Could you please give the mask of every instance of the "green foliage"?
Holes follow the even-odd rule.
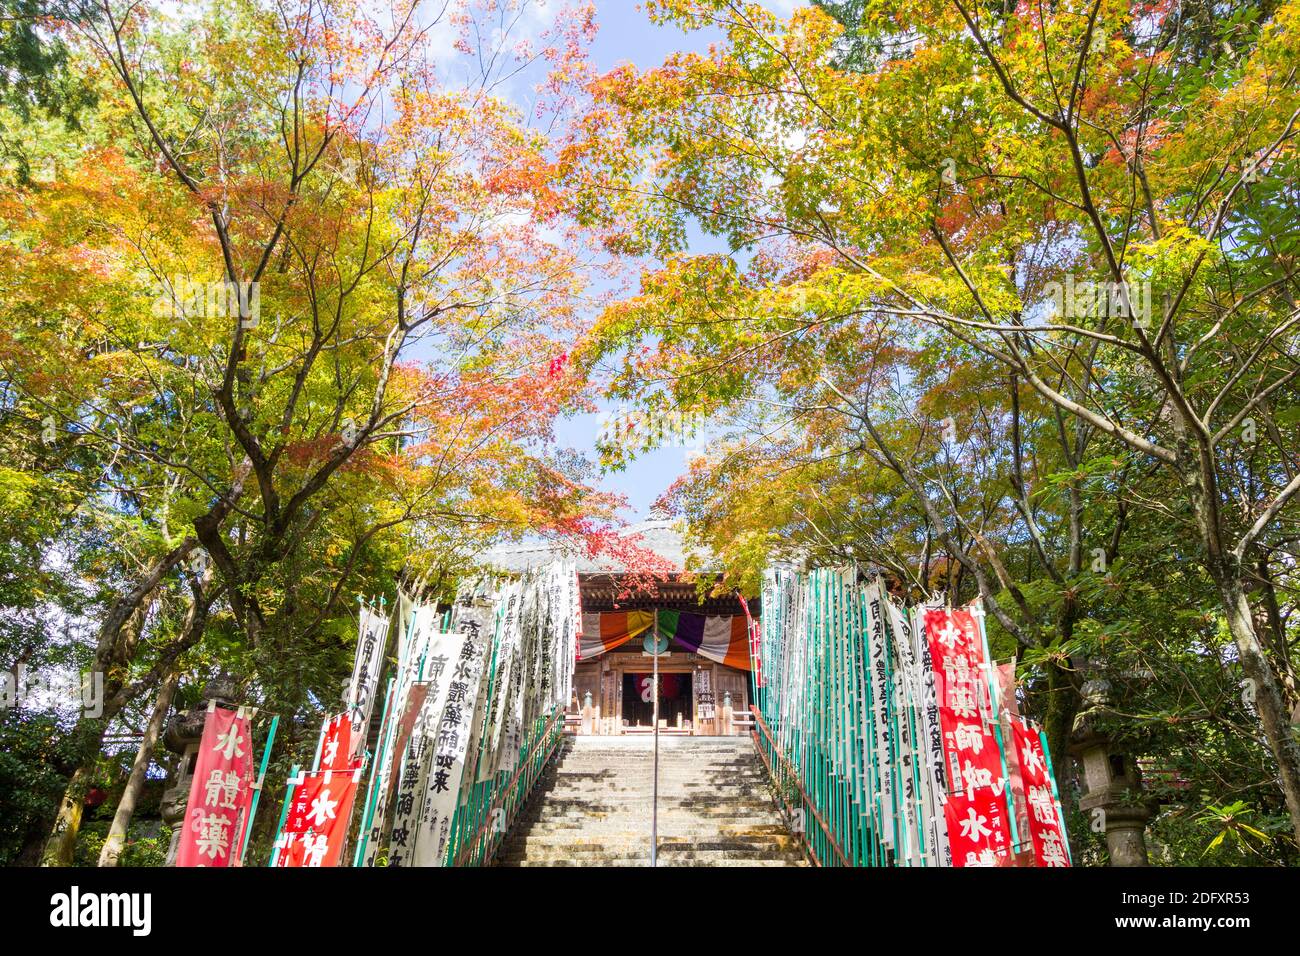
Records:
[[[170,832],[155,821],[150,821],[143,825],[135,825],[128,831],[127,838],[117,865],[123,867],[159,867],[165,865],[170,842]],[[83,826],[75,857],[77,866],[96,866],[107,835],[107,824],[99,822]]]
[[[52,812],[67,782],[67,775],[59,769],[67,764],[66,744],[68,731],[52,717],[16,709],[0,710],[0,865],[13,865],[21,861],[31,866],[37,861],[32,852],[40,848],[52,817]]]
[[[1235,573],[1221,558],[1271,504],[1294,492],[1297,388],[1295,130],[1300,11],[1295,3],[1183,4],[1146,15],[1121,2],[1074,8],[825,0],[782,21],[757,7],[712,0],[664,0],[657,14],[687,29],[708,24],[726,37],[710,57],[678,56],[660,69],[611,73],[601,89],[610,138],[651,168],[595,150],[589,181],[606,190],[606,212],[634,250],[655,253],[637,295],[606,311],[580,355],[590,369],[609,369],[609,395],[663,412],[707,415],[722,433],[668,496],[737,587],[753,593],[766,560],[879,567],[901,593],[984,600],[994,656],[1017,658],[1023,710],[1044,723],[1054,755],[1065,754],[1073,734],[1096,731],[1150,774],[1130,799],[1161,808],[1151,831],[1167,862],[1195,863],[1206,845],[1188,815],[1243,800],[1262,822],[1287,817],[1276,771],[1285,739],[1262,740],[1257,715],[1242,703],[1240,656],[1252,647],[1239,618],[1229,634],[1225,585]],[[1295,499],[1263,529],[1243,585],[1271,668],[1285,687],[1281,722],[1296,704]],[[1296,846],[1285,828],[1239,824],[1213,848],[1215,862],[1294,862]],[[1147,311],[1067,301],[1063,290],[1122,276],[1130,305],[1148,296]],[[731,254],[692,255],[684,242],[694,225],[726,242]],[[1086,824],[1072,828],[1081,859],[1103,863],[1105,846]],[[1076,789],[1066,759],[1057,761],[1068,812]]]

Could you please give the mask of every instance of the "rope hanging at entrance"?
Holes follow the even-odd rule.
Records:
[[[674,642],[678,648],[732,668],[747,671],[751,669],[750,641],[746,617],[742,616],[709,616],[673,610],[659,610],[658,615],[658,633]],[[587,613],[582,616],[583,625],[580,660],[589,660],[619,647],[648,631],[654,624],[654,612],[640,610],[610,613]]]
[[[625,644],[651,628],[654,622],[653,611],[634,611],[607,613],[583,613],[582,618],[582,631],[579,656],[579,660],[590,660]]]

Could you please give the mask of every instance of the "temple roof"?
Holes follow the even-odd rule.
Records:
[[[729,595],[699,600],[696,584],[698,574],[657,583],[653,593],[629,593],[624,577],[629,571],[621,562],[607,555],[593,558],[570,546],[549,542],[527,542],[493,548],[481,555],[482,563],[503,572],[515,573],[543,566],[558,557],[569,556],[575,561],[580,580],[580,589],[584,611],[626,610],[640,608],[672,608],[710,614],[738,614],[743,612],[736,597]],[[715,563],[712,554],[704,549],[686,549],[681,522],[660,513],[653,513],[646,519],[619,531],[622,537],[638,537],[637,543],[684,572],[688,554],[698,557],[703,568],[708,569]],[[755,599],[751,604],[751,613],[758,613]]]

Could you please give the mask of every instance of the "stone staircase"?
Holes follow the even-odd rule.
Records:
[[[650,860],[653,736],[583,737],[567,738],[502,846],[495,863],[502,866],[649,866]],[[751,740],[741,737],[659,737],[658,866],[806,866],[797,839],[789,833],[767,787],[765,770]]]

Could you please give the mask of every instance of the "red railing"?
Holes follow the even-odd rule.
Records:
[[[793,818],[793,809],[785,795],[784,784],[787,779],[797,788],[802,805],[801,809],[811,816],[823,833],[827,844],[834,853],[838,865],[847,867],[851,865],[824,819],[805,791],[798,772],[777,746],[758,707],[751,706],[755,730],[751,732],[756,748],[772,780],[779,798]],[[818,866],[826,865],[804,833],[798,835],[810,860]],[[768,755],[768,750],[779,763],[782,773],[778,774]]]
[[[482,824],[471,839],[455,855],[452,865],[457,867],[483,865],[491,860],[518,817],[538,779],[555,754],[562,736],[558,728],[564,717],[563,710],[557,709],[550,717],[544,730],[538,739],[536,748],[521,760],[513,775],[490,806]],[[499,826],[495,817],[497,810],[505,810],[506,816]]]

